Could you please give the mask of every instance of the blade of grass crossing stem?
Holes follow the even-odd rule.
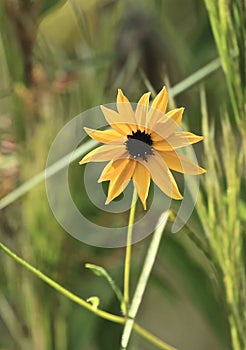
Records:
[[[144,292],[146,288],[149,277],[157,254],[162,235],[168,219],[169,214],[168,210],[161,215],[159,219],[149,247],[143,267],[132,301],[131,305],[129,309],[128,318],[125,324],[122,335],[121,344],[121,349],[123,350],[127,349],[128,344],[133,327],[134,323],[134,320],[136,316],[143,297]],[[174,350],[174,348],[167,344],[166,350]]]

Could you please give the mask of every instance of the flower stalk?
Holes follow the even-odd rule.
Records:
[[[124,326],[121,342],[121,349],[123,350],[127,348],[131,333],[134,326],[134,321],[135,319],[144,294],[151,271],[154,264],[163,232],[168,219],[169,214],[166,210],[161,216],[156,226],[156,229],[154,233],[146,256],[136,289],[129,310],[128,317]],[[174,349],[172,346],[168,349]]]
[[[135,187],[134,186],[132,200],[129,218],[128,227],[127,237],[126,248],[125,264],[124,275],[124,293],[125,313],[126,317],[128,316],[129,304],[130,274],[131,259],[132,243],[132,235],[134,222],[135,214],[137,199],[137,192]]]

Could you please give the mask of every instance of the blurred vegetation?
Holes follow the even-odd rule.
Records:
[[[1,198],[44,169],[51,143],[62,126],[80,112],[100,104],[114,101],[118,87],[123,88],[130,100],[135,101],[150,87],[156,92],[164,84],[172,87],[208,63],[219,55],[223,67],[180,94],[172,102],[186,107],[184,121],[191,131],[205,136],[204,146],[195,147],[198,158],[207,170],[195,212],[181,232],[172,236],[167,228],[137,320],[144,327],[181,350],[245,350],[246,319],[245,238],[246,207],[245,182],[246,127],[245,66],[246,46],[245,42],[246,6],[244,1],[187,0],[183,2],[164,0],[147,1],[87,0],[2,0],[0,4],[0,193]],[[122,327],[98,318],[74,304],[34,277],[1,252],[0,257],[0,348],[11,350],[118,349]],[[118,314],[120,310],[115,296],[104,280],[96,277],[83,266],[88,262],[105,267],[117,282],[122,287],[124,249],[105,249],[88,246],[76,240],[63,231],[54,218],[48,204],[44,183],[40,183],[23,196],[1,211],[0,224],[1,240],[15,252],[66,287],[85,299],[95,294],[100,297],[102,308]],[[82,184],[82,169],[75,163],[70,166],[70,186],[79,207],[86,210],[88,204],[84,199]],[[149,238],[133,246],[132,287],[136,282],[149,240]],[[129,349],[149,350],[156,348],[133,333]],[[103,222],[107,218],[89,207],[87,215]],[[127,220],[124,214],[118,216],[118,221]]]

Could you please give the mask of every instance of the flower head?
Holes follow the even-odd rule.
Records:
[[[183,173],[192,174],[200,174],[206,171],[184,156],[176,152],[176,149],[195,143],[203,139],[203,137],[195,135],[189,132],[184,132],[176,131],[181,122],[183,112],[185,108],[177,108],[166,113],[166,109],[168,101],[168,96],[165,86],[154,99],[149,109],[149,101],[150,93],[145,93],[138,102],[135,112],[127,98],[120,89],[118,90],[117,101],[117,112],[101,105],[101,109],[111,129],[102,131],[86,128],[84,129],[90,137],[104,144],[95,149],[87,154],[79,163],[82,164],[89,162],[100,162],[109,161],[102,172],[98,182],[106,181],[110,180],[108,191],[107,204],[119,195],[125,188],[131,179],[136,188],[144,208],[146,210],[146,202],[148,195],[151,178],[155,183],[165,194],[174,199],[183,199],[170,169]]]

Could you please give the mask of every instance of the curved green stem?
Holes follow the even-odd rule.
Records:
[[[175,348],[161,340],[157,337],[152,334],[134,322],[133,327],[134,331],[135,331],[140,335],[151,343],[155,345],[160,349],[167,350],[177,350],[177,348]]]
[[[125,262],[124,277],[124,296],[125,310],[126,316],[128,315],[129,303],[129,294],[130,274],[131,255],[132,245],[132,233],[135,215],[136,206],[137,200],[137,191],[135,187],[134,185],[134,187],[131,206],[129,218],[127,235],[126,250]]]
[[[72,293],[50,278],[34,267],[18,256],[9,249],[3,244],[0,241],[0,249],[4,251],[8,255],[21,265],[34,274],[60,293],[69,299],[99,316],[110,321],[120,324],[124,324],[127,320],[123,317],[118,316],[99,309],[97,309],[87,302],[81,298]],[[133,326],[134,331],[135,331],[143,337],[150,342],[154,344],[161,349],[168,350],[176,350],[140,326],[135,322]]]
[[[122,324],[126,323],[124,318],[104,311],[96,308],[92,305],[81,298],[72,293],[50,278],[34,267],[18,256],[0,242],[0,249],[1,249],[8,255],[16,261],[23,266],[56,290],[63,295],[81,306],[82,306],[97,315],[105,319],[118,323]]]

